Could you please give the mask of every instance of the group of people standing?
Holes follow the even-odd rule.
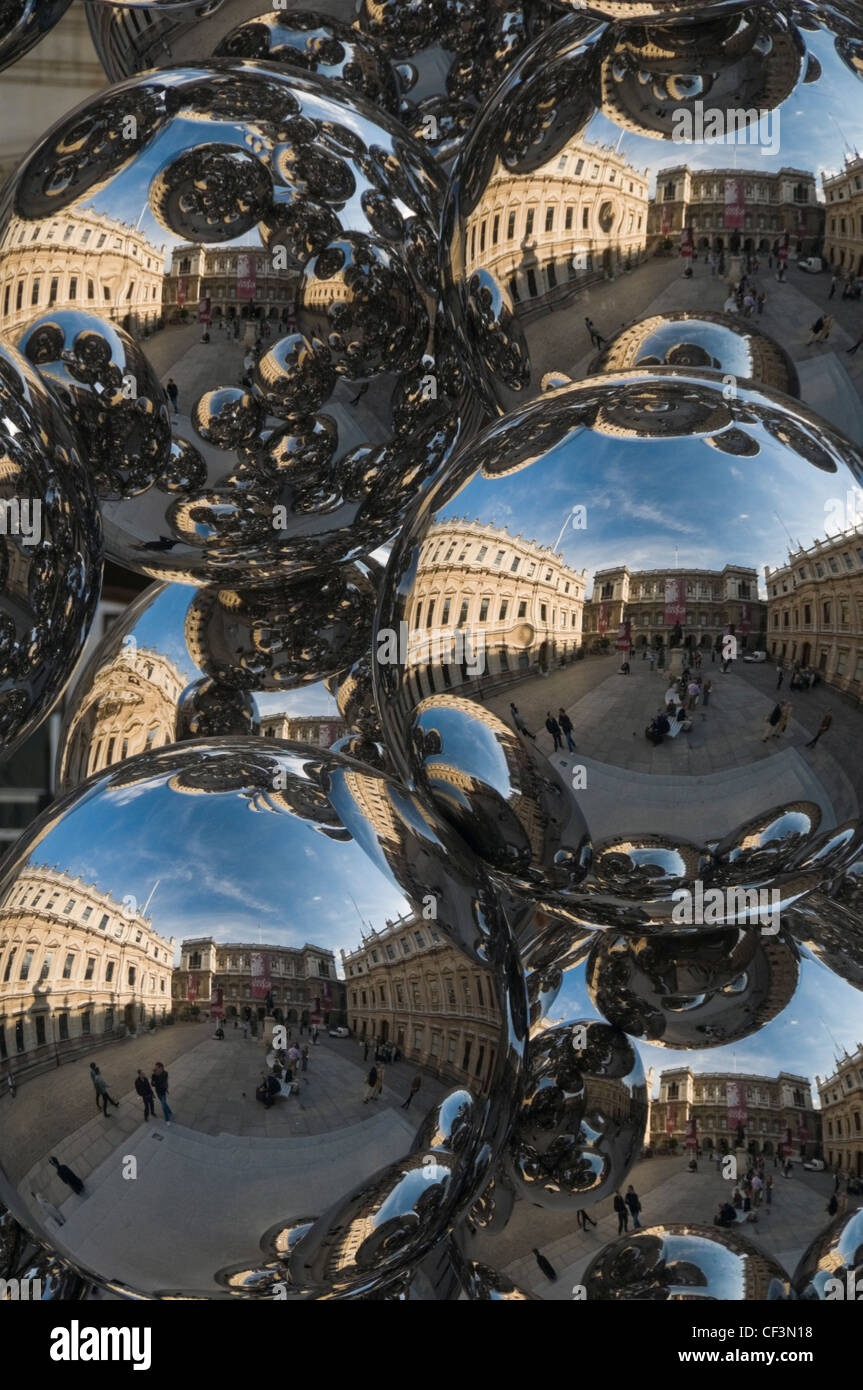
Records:
[[[554,752],[562,748],[565,738],[569,752],[576,752],[576,746],[573,736],[574,727],[571,720],[563,707],[560,707],[557,716],[553,715],[551,711],[547,711],[545,726],[552,739]],[[510,708],[512,720],[516,731],[536,742],[536,735],[528,728],[515,703],[511,701]]]
[[[149,1080],[144,1070],[137,1070],[134,1088],[144,1103],[144,1120],[155,1114],[155,1098],[159,1100],[166,1123],[171,1124],[173,1114],[167,1100],[169,1085],[168,1073],[162,1062],[156,1062]],[[90,1075],[95,1091],[97,1108],[101,1107],[106,1118],[110,1118],[108,1110],[109,1104],[117,1108],[121,1104],[110,1095],[109,1084],[94,1061],[90,1066]]]

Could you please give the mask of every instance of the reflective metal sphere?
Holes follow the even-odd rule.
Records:
[[[841,1301],[857,1301],[863,1293],[863,1208],[836,1216],[830,1223],[826,1230],[813,1241],[801,1259],[793,1275],[792,1284],[798,1298],[806,1300]]]
[[[817,736],[826,705],[807,710],[809,667],[821,662],[821,643],[782,638],[780,598],[790,590],[785,515],[797,533],[824,535],[825,520],[863,477],[863,451],[788,396],[740,383],[730,397],[719,379],[668,369],[603,375],[544,396],[480,434],[418,507],[392,553],[384,580],[375,641],[375,678],[385,740],[399,770],[512,888],[577,929],[692,931],[756,921],[775,934],[779,913],[859,857],[863,766]],[[833,698],[828,702],[852,743],[859,738],[860,714]],[[863,541],[849,534],[846,569],[863,572]],[[776,661],[790,668],[777,694]],[[794,567],[817,563],[794,555]]]
[[[71,791],[87,776],[151,748],[202,737],[253,734],[329,747],[357,726],[341,711],[333,692],[334,682],[348,677],[347,661],[358,652],[369,653],[375,592],[369,568],[358,564],[334,571],[325,579],[272,589],[237,591],[212,587],[201,590],[179,585],[154,585],[143,593],[114,623],[77,679],[59,739],[58,763],[60,788]]]
[[[700,1299],[732,1301],[753,1300],[784,1300],[791,1297],[788,1278],[780,1264],[738,1234],[696,1225],[670,1223],[635,1232],[606,1246],[594,1259],[583,1276],[588,1301],[686,1301]]]
[[[392,781],[326,751],[286,742],[239,738],[157,749],[94,776],[83,790],[60,801],[29,828],[6,859],[0,889],[4,942],[22,963],[0,987],[5,1012],[28,1000],[16,1070],[27,1086],[5,1113],[0,1139],[3,1194],[13,1215],[90,1278],[141,1296],[225,1298],[242,1284],[247,1297],[273,1296],[268,1280],[237,1273],[258,1270],[277,1230],[304,1228],[278,1254],[292,1288],[305,1297],[357,1296],[411,1271],[484,1187],[509,1130],[525,1043],[524,991],[505,918],[483,870],[448,831]],[[437,1115],[435,1146],[415,1148],[427,1114]],[[361,991],[375,988],[375,1016],[360,1030]],[[452,1092],[463,1123],[443,1129]],[[416,1076],[421,1081],[412,1112],[401,1107]],[[130,1241],[119,1205],[147,1241]],[[424,972],[422,998],[407,983],[417,966]],[[94,1087],[106,1086],[103,1110],[94,1111]],[[353,1036],[328,1036],[328,1028],[345,1023]],[[434,1001],[457,991],[444,1016]],[[61,1212],[59,1225],[33,1193]],[[309,1052],[304,1066],[287,1035]],[[389,946],[406,963],[389,969]],[[377,1041],[366,1058],[362,1036]],[[123,1181],[135,1161],[136,1182]]]
[[[513,409],[538,395],[547,379],[584,377],[599,347],[600,370],[637,364],[642,355],[689,366],[720,362],[720,370],[791,390],[795,382],[781,351],[745,342],[750,329],[784,342],[788,332],[787,299],[793,299],[808,326],[827,313],[824,296],[796,266],[799,260],[824,254],[831,237],[829,202],[821,187],[825,145],[814,132],[841,127],[851,149],[863,143],[859,80],[863,17],[859,5],[700,3],[562,5],[560,22],[545,30],[516,61],[473,126],[459,154],[446,200],[442,252],[447,302],[480,391],[498,412]],[[736,333],[700,328],[687,337],[681,315],[706,325],[730,306],[741,321]],[[834,248],[832,266],[852,280],[861,273],[857,255]],[[633,321],[671,323],[648,348]],[[831,177],[845,166],[841,136],[827,157]],[[820,389],[807,377],[802,396]]]
[[[92,483],[80,456],[78,441],[65,420],[61,406],[26,360],[13,349],[0,347],[0,750],[5,756],[35,729],[59,697],[82,650],[95,613],[101,585],[102,537],[100,520]]]
[[[647,1120],[647,1090],[637,1050],[620,1030],[587,1019],[546,1031],[529,1043],[524,1097],[511,1139],[508,1170],[518,1195],[541,1207],[564,1210],[590,1206],[617,1191],[642,1151]]]
[[[0,282],[19,287],[0,301],[0,332],[26,349],[51,380],[60,380],[94,460],[109,558],[152,577],[198,584],[263,584],[329,568],[369,553],[397,530],[407,507],[447,460],[479,412],[468,400],[451,338],[439,315],[435,252],[441,184],[435,165],[395,120],[329,80],[241,60],[220,59],[206,65],[159,70],[110,88],[54,127],[17,170],[0,200]],[[52,277],[43,268],[53,242],[70,257],[71,271]],[[168,439],[162,390],[141,351],[159,363],[177,437]],[[142,351],[125,335],[149,340]]]
[[[27,53],[49,32],[63,15],[72,0],[7,0],[0,15],[0,69],[10,66]]]

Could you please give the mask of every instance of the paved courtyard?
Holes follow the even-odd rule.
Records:
[[[525,1203],[517,1203],[511,1221],[497,1237],[480,1232],[475,1237],[467,1236],[467,1254],[503,1271],[521,1287],[551,1301],[567,1301],[593,1258],[605,1245],[617,1239],[618,1222],[610,1198],[588,1211],[598,1225],[583,1232],[577,1228],[575,1213],[548,1212]],[[771,1208],[761,1207],[758,1222],[742,1224],[732,1229],[778,1261],[790,1276],[808,1245],[831,1220],[826,1209],[834,1178],[828,1174],[805,1173],[796,1163],[793,1177],[787,1180],[769,1166],[766,1171],[774,1176],[774,1196]],[[634,1167],[623,1188],[632,1183],[642,1202],[641,1223],[644,1228],[665,1222],[689,1222],[710,1227],[718,1204],[727,1197],[731,1185],[719,1176],[714,1165],[702,1157],[697,1174],[688,1173],[684,1157],[647,1159]],[[553,1284],[540,1272],[531,1251],[536,1246],[551,1262],[559,1277]],[[859,1199],[849,1198],[852,1210]]]

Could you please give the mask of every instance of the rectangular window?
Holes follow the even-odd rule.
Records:
[[[49,292],[49,306],[55,304],[58,296],[59,279],[56,276],[51,278]]]
[[[515,234],[516,214],[516,210],[511,210],[508,215],[507,232],[507,239],[513,239]]]
[[[462,1069],[465,1073],[469,1073],[472,1045],[471,1041],[469,1039],[465,1044],[463,1056]]]
[[[553,231],[554,223],[555,209],[553,205],[546,208],[545,223],[545,230],[547,233]]]
[[[40,284],[39,278],[35,278],[32,285],[31,296],[31,306],[38,305],[39,300]]]
[[[69,1034],[69,1018],[68,1013],[61,1013],[58,1017],[58,1033],[60,1041],[68,1040]]]
[[[584,206],[582,214],[582,229],[586,231],[589,227],[589,206]]]
[[[571,230],[573,221],[573,206],[569,205],[566,209],[565,216],[565,230]]]
[[[44,1046],[46,1041],[45,1015],[40,1014],[35,1017],[36,1037],[36,1042],[37,1046]]]
[[[15,1025],[16,1052],[20,1053],[24,1052],[25,1046],[23,1020],[17,1019]]]
[[[53,952],[46,952],[41,968],[40,975],[40,982],[48,979],[50,973],[53,957]]]
[[[96,957],[90,956],[87,961],[84,978],[86,980],[92,980],[94,973]]]
[[[490,600],[488,597],[484,597],[481,601],[479,617],[479,621],[483,622],[487,619]]]
[[[69,284],[69,299],[73,300],[77,299],[77,292],[78,280],[77,276],[71,276]]]
[[[81,1031],[82,1035],[89,1035],[91,1031],[91,1014],[89,1010],[83,1012],[81,1015]]]
[[[499,233],[500,215],[495,213],[492,226],[492,245],[498,245]]]
[[[134,987],[136,980],[136,966],[128,966],[128,983],[129,987]]]
[[[502,621],[506,618],[508,609],[508,599],[502,599],[499,612],[499,621]]]
[[[106,973],[105,978],[107,983],[112,982],[114,976],[115,964],[114,960],[109,960],[106,965]]]
[[[88,906],[84,910],[82,914],[81,921],[86,923],[92,915],[92,907]]]
[[[535,208],[529,208],[527,212],[526,223],[526,235],[530,236],[533,232],[535,216]]]
[[[66,955],[63,971],[63,979],[69,979],[71,978],[75,957],[73,953],[70,953]]]

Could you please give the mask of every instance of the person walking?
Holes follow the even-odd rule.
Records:
[[[152,1087],[145,1074],[142,1070],[138,1069],[134,1087],[144,1103],[144,1118],[145,1123],[151,1115],[155,1118],[154,1109],[154,1093]]]
[[[760,1207],[762,1198],[763,1186],[763,1180],[756,1171],[751,1180],[751,1185],[753,1205],[756,1208]]]
[[[385,1068],[383,1064],[377,1066],[377,1077],[375,1086],[374,1099],[381,1099],[385,1072]]]
[[[59,1163],[58,1159],[53,1156],[49,1158],[49,1162],[56,1170],[58,1177],[77,1194],[81,1194],[84,1190],[84,1183],[67,1165]]]
[[[708,707],[710,695],[712,688],[712,679],[707,679],[704,684],[702,695],[702,701],[705,708]]]
[[[242,1026],[242,1030],[243,1038],[246,1039],[248,1035],[248,1024],[244,1021]]]
[[[572,736],[573,732],[573,725],[568,715],[562,706],[559,711],[557,722],[561,731],[567,742],[568,749],[571,753],[576,751],[576,746]]]
[[[765,742],[768,738],[772,737],[781,719],[782,713],[781,705],[777,702],[769,714],[765,718],[765,731],[761,741]]]
[[[585,324],[589,333],[592,347],[599,348],[606,344],[607,340],[599,331],[593,322],[589,317],[585,317]]]
[[[698,703],[700,697],[701,691],[699,684],[694,680],[688,683],[687,692],[688,697],[687,704],[687,710],[694,710]]]
[[[378,1076],[377,1067],[373,1064],[367,1075],[366,1082],[366,1092],[363,1103],[367,1103],[372,1099],[376,1092],[377,1082]]]
[[[160,1102],[166,1124],[172,1123],[173,1113],[167,1101],[169,1086],[169,1075],[162,1062],[156,1062],[151,1079],[151,1083],[154,1091]]]
[[[618,1218],[618,1235],[628,1232],[628,1210],[626,1202],[618,1190],[615,1194],[613,1205]]]
[[[538,1249],[534,1247],[532,1253],[534,1253],[537,1265],[546,1277],[548,1279],[553,1282],[557,1281],[557,1274],[553,1267],[546,1257],[542,1255]]]
[[[42,1194],[31,1191],[31,1196],[41,1209],[47,1219],[52,1220],[59,1226],[65,1225],[65,1219],[56,1206],[48,1201]]]
[[[827,1207],[828,1215],[834,1216],[838,1210],[838,1199],[835,1191],[831,1195]]]
[[[99,1067],[92,1061],[89,1068],[92,1084],[93,1082],[95,1099],[97,1111],[99,1109],[101,1102],[100,1092],[96,1082],[99,1075]]]
[[[545,726],[553,740],[553,751],[557,751],[562,745],[562,739],[559,725],[550,712],[547,712],[547,717],[545,722]]]
[[[834,273],[831,280],[830,290],[828,296],[828,300],[833,298],[838,284],[838,275]]]
[[[773,1179],[772,1175],[768,1175],[765,1181],[764,1188],[764,1196],[765,1204],[768,1210],[772,1207],[773,1187]]]
[[[781,714],[779,722],[773,735],[774,739],[783,735],[787,727],[792,710],[792,705],[790,701],[784,701],[781,705]]]
[[[400,1108],[408,1110],[414,1097],[418,1092],[422,1083],[421,1078],[418,1074],[414,1078],[411,1084],[407,1098],[402,1104]]]
[[[514,725],[517,731],[530,738],[535,741],[536,737],[527,727],[515,704],[511,701],[510,709]]]
[[[812,740],[805,745],[808,749],[815,746],[823,735],[828,731],[832,723],[832,714],[828,712],[822,720],[817,733]]]
[[[757,294],[757,312],[760,317],[763,313],[766,300],[766,292],[762,290]]]
[[[303,1073],[307,1072],[308,1068],[310,1048],[310,1044],[305,1044],[302,1049],[301,1058],[301,1069]]]
[[[172,414],[176,417],[178,413],[178,402],[179,396],[178,387],[173,378],[169,378],[166,384],[166,391],[171,403],[172,410]]]
[[[98,1100],[102,1104],[104,1116],[108,1118],[108,1103],[113,1104],[115,1108],[119,1106],[119,1102],[115,1100],[110,1096],[107,1082],[97,1067],[95,1070],[94,1084],[97,1090]]]
[[[827,315],[824,319],[820,331],[816,336],[817,343],[825,343],[829,338],[835,322],[833,315]]]
[[[656,657],[655,653],[651,649],[648,659],[650,672],[652,673],[655,667]]]
[[[812,344],[817,340],[819,335],[823,330],[825,322],[825,316],[819,316],[810,328],[810,337],[807,341],[807,346]]]
[[[783,683],[784,677],[784,668],[780,665],[778,663],[776,667],[777,679],[776,690],[780,689]]]
[[[634,1189],[634,1187],[630,1184],[627,1190],[625,1201],[632,1218],[634,1230],[641,1229],[641,1224],[639,1218],[639,1214],[641,1210],[641,1205],[640,1200]]]
[[[596,1228],[597,1222],[590,1217],[584,1209],[578,1209],[576,1212],[576,1220],[578,1228],[586,1231],[588,1223],[592,1227]]]

